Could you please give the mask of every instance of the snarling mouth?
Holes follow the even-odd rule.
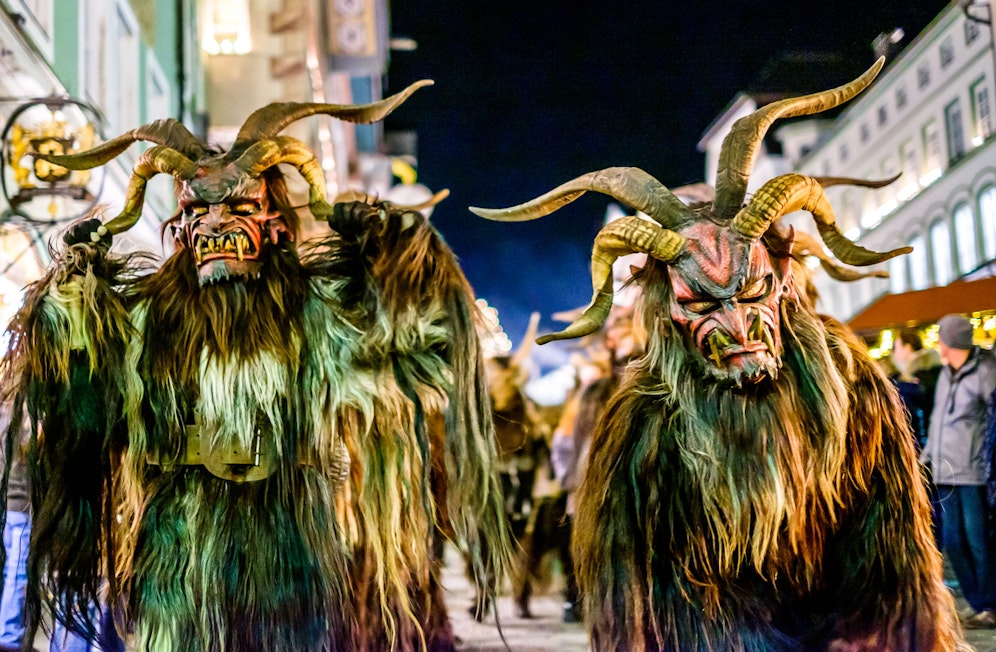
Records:
[[[751,329],[752,339],[743,344],[737,343],[730,335],[719,329],[714,330],[706,337],[707,352],[709,357],[717,367],[722,367],[724,362],[741,356],[766,352],[775,355],[775,346],[769,330],[762,326]]]
[[[237,229],[223,234],[215,235],[194,234],[192,246],[197,264],[218,259],[228,259],[240,261],[257,259],[259,254],[258,250],[252,239],[243,230]]]

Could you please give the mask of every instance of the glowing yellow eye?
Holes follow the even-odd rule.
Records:
[[[739,297],[742,300],[748,300],[757,299],[763,296],[767,288],[767,277],[752,283],[740,292]]]
[[[188,216],[199,217],[204,215],[208,213],[208,206],[204,205],[189,205],[183,210]]]
[[[713,301],[690,301],[681,304],[688,311],[701,314],[714,310],[718,307],[718,303]]]
[[[241,202],[231,206],[230,211],[232,214],[240,216],[250,216],[260,211],[260,206],[254,202]]]

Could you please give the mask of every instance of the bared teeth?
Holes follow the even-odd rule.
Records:
[[[254,249],[248,236],[240,230],[216,236],[199,236],[195,241],[194,251],[197,261],[201,262],[206,256],[214,254],[233,254],[240,261],[244,260],[245,256],[254,253]]]

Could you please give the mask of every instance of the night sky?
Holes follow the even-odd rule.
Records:
[[[531,310],[542,312],[541,332],[563,328],[549,314],[584,305],[590,300],[590,250],[610,198],[592,192],[548,217],[525,223],[493,223],[471,214],[466,206],[503,207],[527,201],[581,174],[611,166],[640,166],[671,188],[704,179],[704,159],[695,147],[703,133],[741,90],[751,85],[768,62],[783,52],[828,51],[846,56],[860,72],[874,61],[871,42],[878,34],[902,27],[906,45],[948,4],[942,1],[916,2],[861,0],[786,4],[766,2],[672,2],[641,0],[610,2],[521,0],[392,2],[392,35],[417,40],[416,51],[392,53],[385,92],[394,93],[420,78],[434,79],[436,85],[421,90],[386,120],[386,128],[417,130],[419,181],[433,189],[450,188],[452,195],[433,212],[432,220],[455,251],[476,292],[499,310],[503,326],[515,343],[521,339]],[[830,87],[849,80],[833,77]]]

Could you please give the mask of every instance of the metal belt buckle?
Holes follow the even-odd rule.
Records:
[[[267,478],[276,470],[277,461],[271,437],[264,437],[261,431],[257,430],[249,449],[220,446],[213,447],[206,454],[202,451],[202,463],[214,476],[235,482],[250,482]]]

